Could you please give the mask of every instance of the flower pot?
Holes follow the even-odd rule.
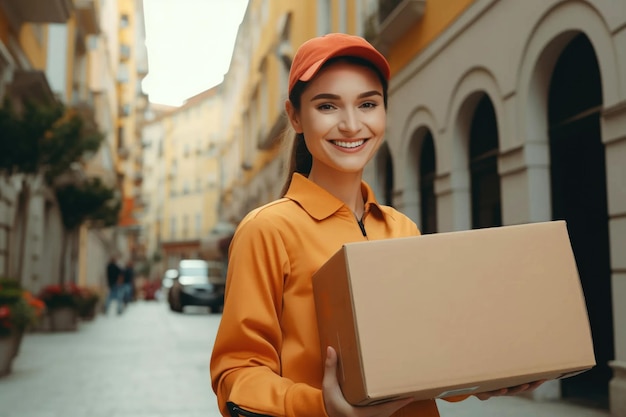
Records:
[[[87,300],[83,302],[79,305],[78,312],[80,319],[87,320],[93,320],[96,315],[96,310],[98,299],[93,299],[91,300]]]
[[[57,307],[59,308],[54,308],[49,311],[50,323],[50,330],[55,331],[77,331],[77,310],[72,307]]]
[[[14,359],[17,355],[22,338],[22,332],[14,332],[9,335],[0,337],[0,377],[5,376],[11,373],[11,369],[12,365]]]

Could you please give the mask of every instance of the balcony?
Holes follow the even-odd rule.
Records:
[[[366,34],[367,39],[384,52],[422,18],[425,8],[426,0],[379,0],[377,13],[369,19]]]
[[[95,0],[74,0],[77,18],[79,26],[85,35],[96,35],[100,33],[99,18],[100,20],[98,5]]]
[[[0,6],[4,11],[10,22],[15,28],[19,28],[23,23],[65,23],[69,18],[73,9],[72,0],[0,0]]]
[[[33,100],[42,103],[48,103],[55,100],[55,96],[48,82],[45,74],[43,71],[31,70],[18,70],[14,73],[12,82],[9,87],[10,94],[17,99],[22,101]]]

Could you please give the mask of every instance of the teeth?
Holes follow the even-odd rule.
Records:
[[[332,141],[335,145],[340,147],[347,148],[355,148],[360,146],[366,141],[364,140],[360,140],[358,141],[351,142],[343,141]]]

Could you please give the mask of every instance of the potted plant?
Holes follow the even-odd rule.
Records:
[[[13,360],[18,354],[24,331],[30,326],[36,324],[45,309],[44,303],[40,300],[32,296],[31,293],[22,289],[18,281],[9,279],[0,279],[0,377],[10,373]]]
[[[100,296],[98,292],[90,288],[80,287],[79,292],[77,303],[78,316],[84,320],[91,320],[95,318],[97,305],[100,300]]]
[[[43,288],[40,293],[40,298],[46,305],[50,322],[50,329],[53,331],[73,331],[77,329],[78,308],[80,303],[80,290],[74,283],[67,283],[62,285],[58,284],[49,285]]]

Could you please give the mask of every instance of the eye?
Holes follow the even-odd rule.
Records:
[[[366,102],[360,105],[362,106],[359,107],[367,109],[372,109],[378,106],[378,103],[369,101],[371,102]]]
[[[336,108],[335,106],[329,103],[325,103],[317,106],[317,109],[320,110],[325,111],[332,110]]]

